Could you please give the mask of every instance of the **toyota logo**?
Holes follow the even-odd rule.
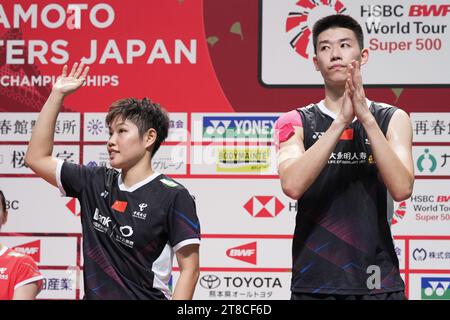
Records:
[[[220,280],[216,275],[206,275],[200,278],[200,284],[203,288],[208,289],[214,289],[220,286],[221,281]]]

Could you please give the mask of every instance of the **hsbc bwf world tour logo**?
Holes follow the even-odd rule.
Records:
[[[261,81],[267,85],[319,85],[323,83],[319,73],[314,70],[312,59],[314,55],[314,49],[312,41],[312,30],[315,22],[326,16],[336,14],[348,14],[346,5],[340,0],[261,0],[262,15],[261,28]]]
[[[296,2],[296,10],[289,13],[286,19],[286,33],[293,31],[292,39],[290,42],[291,47],[295,50],[295,52],[305,59],[309,59],[310,56],[307,51],[309,45],[311,44],[312,30],[311,22],[308,18],[314,15],[314,11],[327,12],[331,14],[341,14],[345,13],[346,9],[344,5],[340,0],[301,0]]]

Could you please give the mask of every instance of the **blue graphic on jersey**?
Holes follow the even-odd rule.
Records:
[[[196,230],[200,229],[199,228],[199,221],[195,222],[190,219],[183,213],[182,212],[175,209],[174,208],[175,213],[182,218],[191,226]]]
[[[317,253],[322,249],[330,244],[329,243],[328,241],[327,243],[326,243],[323,245],[315,249],[314,252]]]
[[[303,273],[310,269],[314,263],[309,263],[309,264],[301,269],[300,272]]]
[[[344,270],[351,268],[349,267],[353,267],[357,269],[362,270],[364,271],[365,269],[359,266],[352,262],[351,262],[349,263],[348,263],[344,265],[343,265],[340,267]]]

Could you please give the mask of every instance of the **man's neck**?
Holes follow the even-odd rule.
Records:
[[[325,96],[324,103],[327,109],[328,109],[337,115],[340,112],[343,101],[345,91],[345,87],[333,87],[325,84]]]

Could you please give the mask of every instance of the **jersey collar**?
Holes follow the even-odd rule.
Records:
[[[336,119],[337,117],[337,115],[332,111],[327,108],[324,103],[324,100],[321,100],[317,105],[321,112],[329,116],[333,119]],[[369,108],[370,108],[372,101],[366,98],[366,101]],[[352,122],[356,121],[358,119],[355,117]]]
[[[146,184],[150,182],[160,175],[162,174],[158,172],[154,172],[152,175],[137,183],[130,187],[126,187],[123,182],[122,178],[122,174],[119,175],[118,180],[118,186],[121,191],[132,192],[136,190]]]

